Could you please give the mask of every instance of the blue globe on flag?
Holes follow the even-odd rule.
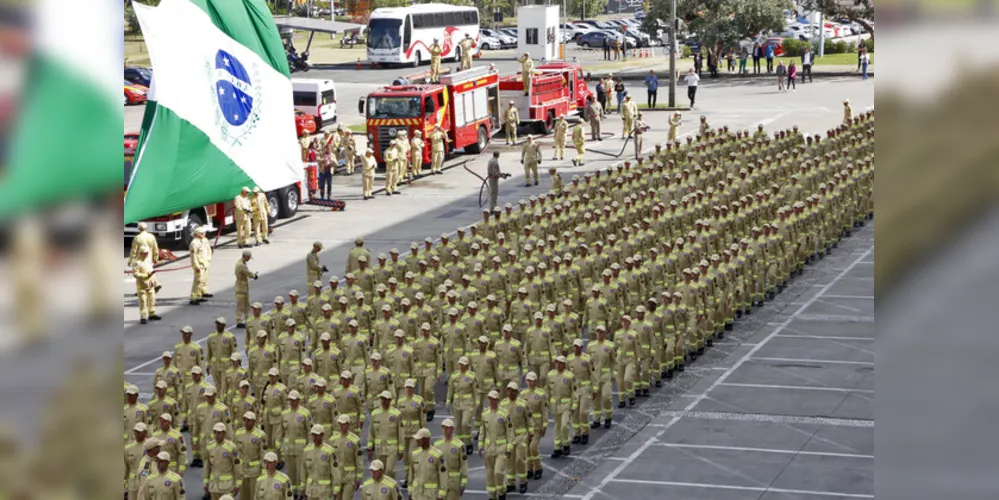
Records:
[[[251,94],[252,84],[247,71],[243,64],[229,53],[223,50],[217,50],[215,61],[216,75],[217,79],[215,83],[218,103],[223,117],[232,126],[242,126],[250,117],[253,110],[254,99]]]

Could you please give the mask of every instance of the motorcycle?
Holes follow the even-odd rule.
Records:
[[[291,72],[301,71],[306,72],[312,67],[308,59],[309,55],[308,50],[299,55],[294,51],[287,52],[288,65]]]

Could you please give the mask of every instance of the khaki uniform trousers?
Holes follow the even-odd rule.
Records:
[[[583,384],[576,391],[574,398],[572,416],[572,426],[576,436],[589,435],[589,414],[592,404],[593,387],[589,384]]]
[[[619,400],[622,401],[635,397],[636,382],[638,371],[638,364],[633,356],[629,357],[623,357],[618,359],[617,368],[617,383],[619,396]]]
[[[516,436],[513,442],[513,447],[510,460],[507,465],[506,474],[506,484],[511,485],[527,483],[527,468],[528,452],[531,436],[527,431],[523,431],[520,435]]]
[[[517,124],[512,122],[506,122],[505,125],[506,141],[510,143],[515,144],[517,140]]]
[[[256,243],[260,243],[263,241],[268,240],[269,236],[269,226],[268,215],[261,212],[254,212],[253,219],[253,231]]]
[[[525,182],[526,183],[533,177],[533,181],[536,185],[538,182],[538,160],[528,160],[524,162]]]
[[[505,472],[507,468],[507,458],[506,453],[485,452],[486,488],[488,494],[491,499],[497,499],[501,494],[505,495]]]
[[[444,157],[444,150],[433,150],[431,156],[431,172],[440,172],[442,168],[442,165]]]
[[[235,319],[237,324],[241,323],[245,323],[245,320],[249,313],[250,305],[248,293],[238,292],[235,295]]]

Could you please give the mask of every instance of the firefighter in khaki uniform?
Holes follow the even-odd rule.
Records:
[[[369,467],[371,471],[372,477],[368,478],[361,486],[361,498],[364,500],[403,500],[403,496],[395,480],[385,475],[385,466],[382,461],[377,459],[372,461]],[[342,498],[346,499],[348,497],[344,496]]]
[[[479,424],[480,430],[478,442],[480,456],[485,455],[486,490],[491,500],[506,500],[505,473],[508,461],[512,454],[515,437],[513,425],[506,411],[499,408],[499,393],[493,390],[488,394],[489,402],[489,408],[483,412],[483,417]]]
[[[410,436],[426,425],[426,404],[423,398],[415,394],[416,380],[407,378],[404,384],[404,394],[396,400],[396,408],[400,412],[403,437]],[[405,461],[404,468],[407,473],[402,485],[404,489],[412,481],[411,472],[412,463],[411,456],[413,440],[406,438],[403,442],[403,457]]]
[[[299,484],[299,492],[309,498],[319,499],[334,498],[336,494],[336,478],[338,474],[338,464],[333,447],[325,442],[324,437],[325,430],[322,425],[313,425],[310,431],[311,443],[303,450],[303,465],[301,469],[303,474]]]
[[[533,175],[533,185],[538,186],[538,166],[541,164],[542,158],[540,150],[540,146],[534,139],[534,135],[527,135],[527,141],[523,146],[521,162],[524,166],[525,176],[525,187],[530,187],[530,181]]]
[[[517,128],[520,121],[519,112],[515,105],[514,101],[509,101],[507,110],[505,112],[504,119],[506,138],[505,145],[515,145],[517,141]]]
[[[266,194],[258,187],[254,187],[251,204],[252,208],[252,228],[256,246],[262,242],[269,245],[269,216],[271,208]]]
[[[631,319],[629,315],[623,315],[621,319],[621,328],[615,332],[614,340],[617,357],[617,383],[619,395],[618,408],[624,408],[626,397],[630,407],[635,405],[635,395],[638,379],[638,361],[643,353],[638,335],[631,327]]]
[[[294,497],[294,486],[288,476],[284,473],[277,470],[278,460],[277,454],[273,452],[267,452],[263,458],[265,470],[256,480],[253,500],[287,500]]]
[[[576,382],[572,372],[565,370],[566,364],[566,358],[561,355],[555,358],[555,368],[550,371],[546,377],[550,407],[554,421],[554,449],[551,458],[558,458],[562,456],[569,456],[571,451],[570,442],[571,417],[574,409],[573,405],[576,388]]]
[[[300,395],[297,390],[292,390],[287,394],[288,406],[281,414],[281,425],[282,433],[279,439],[275,439],[275,447],[281,452],[281,456],[285,464],[285,469],[297,491],[302,486],[300,481],[303,476],[303,455],[307,442],[307,436],[312,426],[311,415],[308,410],[300,405]]]
[[[146,478],[142,490],[135,496],[150,500],[184,500],[186,493],[183,483],[183,479],[181,475],[169,469],[168,467],[171,460],[171,456],[168,452],[162,451],[156,455],[156,472]]]
[[[241,461],[239,469],[241,480],[238,497],[242,500],[253,500],[254,485],[257,477],[261,475],[261,461],[269,446],[266,434],[256,425],[256,415],[251,411],[247,411],[242,416],[244,426],[235,431],[233,441],[239,454]]]
[[[615,371],[617,349],[613,343],[606,339],[606,328],[603,324],[595,327],[597,338],[589,343],[587,347],[587,353],[590,357],[593,365],[594,400],[593,421],[590,427],[595,428],[599,427],[601,414],[605,428],[610,428],[613,414],[612,387]]]
[[[436,500],[444,498],[446,492],[445,488],[448,478],[448,470],[440,451],[430,446],[431,432],[425,428],[420,428],[416,433],[411,435],[417,446],[407,457],[410,464],[410,474],[411,480],[408,488],[410,500]]]
[[[459,500],[467,486],[468,474],[467,456],[465,451],[466,447],[462,441],[454,436],[455,423],[450,419],[445,419],[442,424],[443,437],[434,442],[434,446],[441,454],[443,463],[447,469],[447,478],[444,488],[444,500]]]
[[[213,425],[214,440],[206,448],[206,454],[204,478],[204,490],[213,500],[217,500],[223,495],[231,495],[240,483],[238,465],[241,463],[236,445],[231,441],[226,439],[226,425],[220,422]]]
[[[435,125],[429,136],[431,143],[431,174],[442,174],[441,170],[445,152],[445,143],[447,139],[446,133],[441,128],[439,125]]]
[[[546,433],[548,421],[548,408],[549,400],[544,389],[538,387],[538,378],[535,372],[531,371],[524,376],[529,387],[521,393],[521,397],[527,405],[533,426],[530,433],[527,454],[527,460],[528,478],[541,479],[543,471],[540,455],[540,442]]]
[[[347,414],[342,414],[336,419],[339,430],[335,435],[331,436],[329,441],[339,462],[339,474],[334,489],[340,494],[342,499],[353,499],[354,493],[359,486],[362,472],[364,459],[359,437],[355,434],[350,432],[351,424],[351,419]]]
[[[380,460],[385,465],[387,474],[390,478],[395,479],[396,460],[403,458],[403,441],[407,438],[402,432],[401,412],[391,406],[393,397],[390,391],[384,390],[379,395],[380,407],[371,411],[371,423],[368,442],[368,458]]]
[[[574,377],[576,382],[576,389],[573,396],[572,426],[574,433],[572,444],[588,444],[590,424],[589,414],[593,397],[595,390],[593,386],[594,368],[591,357],[583,351],[583,341],[577,338],[573,342],[573,353],[566,358],[567,367]]]
[[[565,120],[564,115],[560,115],[556,122],[554,130],[554,151],[552,160],[563,160],[564,158],[566,136],[568,129],[568,124]]]
[[[531,417],[530,410],[524,400],[518,397],[520,387],[517,382],[510,382],[506,388],[508,397],[502,400],[499,407],[509,415],[509,419],[514,429],[514,437],[511,455],[507,466],[506,477],[506,492],[509,493],[518,487],[521,494],[526,493],[528,480],[526,465],[528,447],[535,425]]]
[[[470,454],[472,450],[472,422],[476,407],[481,404],[478,397],[480,383],[476,374],[469,370],[470,360],[462,355],[458,360],[459,371],[450,375],[448,386],[448,392],[446,400],[446,405],[454,416],[457,423],[457,432],[458,438],[467,443],[466,453]]]
[[[240,193],[234,198],[233,203],[234,217],[237,230],[237,242],[238,248],[242,248],[246,246],[250,246],[251,230],[252,201],[250,195],[251,191],[249,187],[243,186]]]

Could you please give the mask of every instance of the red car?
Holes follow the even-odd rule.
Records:
[[[308,135],[315,134],[317,130],[315,119],[312,115],[301,112],[302,111],[295,110],[295,119],[296,129],[298,137],[302,137]]]
[[[147,98],[148,88],[124,80],[124,105],[139,104],[146,102]]]

